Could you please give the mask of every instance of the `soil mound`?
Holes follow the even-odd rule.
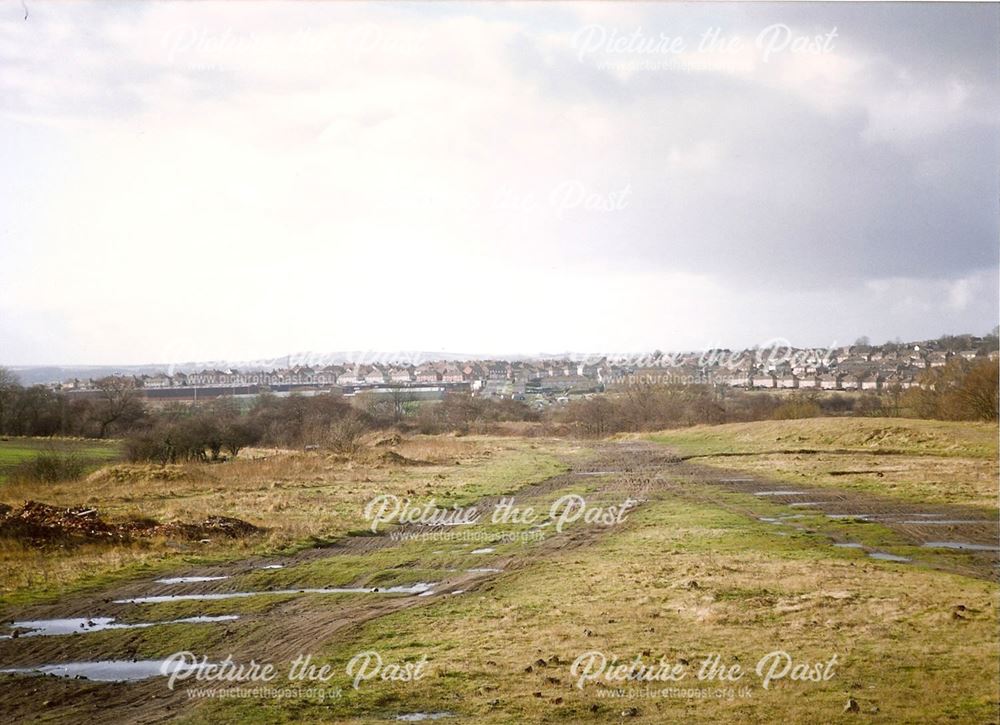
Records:
[[[434,465],[430,462],[407,458],[394,451],[385,451],[378,457],[378,461],[384,464],[406,466],[421,466]]]
[[[58,507],[34,501],[28,501],[21,507],[0,509],[0,538],[14,539],[35,546],[101,541],[122,542],[138,537],[159,536],[192,540],[197,540],[219,536],[237,538],[259,534],[265,530],[240,519],[221,516],[212,516],[199,523],[176,522],[160,523],[152,519],[134,519],[119,523],[109,523],[100,518],[96,509],[91,507]]]

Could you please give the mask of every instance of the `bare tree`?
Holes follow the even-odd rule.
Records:
[[[389,388],[391,398],[393,413],[393,420],[397,423],[405,416],[405,405],[413,400],[413,395],[404,386],[398,385],[393,385]]]
[[[886,387],[886,396],[889,403],[889,415],[894,416],[899,416],[903,397],[903,389],[899,382],[895,382]]]
[[[95,386],[100,393],[98,406],[95,412],[100,426],[98,437],[104,438],[111,425],[141,416],[141,406],[139,402],[139,394],[134,378],[123,376],[109,376],[95,381]]]
[[[4,367],[0,367],[0,434],[7,431],[6,425],[10,412],[21,385],[16,375],[8,369]]]

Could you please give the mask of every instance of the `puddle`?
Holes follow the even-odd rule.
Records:
[[[461,594],[465,592],[465,590],[459,589],[460,590],[455,590],[449,593],[453,594],[451,595],[456,595]]]
[[[780,519],[772,517],[759,517],[758,520],[762,522],[773,524],[781,525],[783,523]]]
[[[412,585],[381,588],[363,588],[359,587],[337,588],[309,588],[259,591],[151,596],[117,600],[112,603],[119,604],[136,604],[157,603],[175,601],[211,601],[269,595],[320,594],[354,594],[369,593],[392,594],[421,594],[430,590],[438,582],[432,583],[418,582]]]
[[[495,549],[491,548],[482,548],[476,549],[471,551],[472,554],[480,554],[493,553]]]
[[[848,542],[846,543],[834,543],[833,546],[840,548],[863,549],[863,545],[859,543]]]
[[[949,525],[982,524],[989,524],[993,522],[985,520],[936,520],[932,521],[924,520],[918,521],[905,521],[899,522],[905,525],[919,525],[923,526],[928,525]]]
[[[867,555],[874,559],[886,561],[901,562],[907,562],[911,561],[909,558],[884,552],[872,552]]]
[[[791,491],[778,490],[774,491],[763,491],[754,493],[755,496],[774,496],[797,495],[805,495],[809,492],[803,491]]]
[[[237,620],[239,615],[222,615],[218,616],[201,616],[158,622],[134,623],[117,623],[114,618],[105,617],[15,621],[11,626],[16,629],[26,629],[30,631],[18,633],[18,638],[37,636],[53,636],[79,634],[108,630],[145,628],[162,625],[188,623],[206,623]],[[0,635],[0,639],[13,639],[12,635]]]
[[[432,527],[430,528],[443,526],[444,527],[471,525],[475,525],[479,523],[478,516],[476,520],[468,521],[464,520],[460,521],[442,521],[430,523],[420,522],[415,522],[415,525],[421,526]]]
[[[3,669],[0,673],[11,674],[50,675],[67,678],[79,678],[102,682],[119,682],[143,680],[193,668],[199,666],[178,661],[160,660],[140,660],[136,661],[120,660],[109,660],[46,665],[34,667]],[[162,669],[168,661],[172,664],[166,666],[166,673]]]
[[[264,565],[256,568],[263,570],[271,570],[282,569],[286,566],[282,564],[271,564],[269,565]]]
[[[471,568],[466,570],[467,573],[498,573],[504,571],[499,568]]]
[[[229,578],[229,576],[187,576],[185,577],[179,577],[167,578],[155,580],[156,583],[163,584],[171,584],[194,583],[225,580]]]
[[[869,520],[871,515],[867,514],[825,514],[828,518],[837,520],[852,519],[862,520],[866,521]]]
[[[408,713],[397,715],[395,719],[398,721],[418,721],[435,720],[444,718],[453,717],[454,713],[444,711],[439,712],[420,712]]]
[[[975,551],[1000,551],[1000,546],[986,545],[961,542],[927,542],[921,545],[928,548],[940,548]]]

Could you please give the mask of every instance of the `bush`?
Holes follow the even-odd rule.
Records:
[[[997,420],[999,403],[998,386],[1000,382],[1000,370],[996,361],[986,359],[969,362],[959,358],[951,361],[947,365],[925,371],[920,380],[920,387],[910,388],[903,396],[903,404],[915,417],[951,420]]]
[[[541,417],[523,402],[507,399],[497,399],[477,397],[462,393],[447,393],[441,401],[428,401],[420,404],[415,420],[416,429],[422,434],[433,434],[447,432],[466,434],[471,432],[486,433],[493,432],[499,423],[513,422],[536,421]]]
[[[125,455],[127,460],[131,462],[144,462],[151,461],[165,464],[171,461],[171,450],[160,428],[148,431],[134,433],[125,440]]]
[[[10,480],[16,483],[53,483],[63,481],[77,480],[83,476],[87,467],[87,462],[72,454],[61,454],[53,452],[41,452],[32,459],[22,462],[16,466],[10,476]]]
[[[806,398],[792,398],[781,404],[774,412],[773,418],[778,420],[797,419],[817,417],[821,415],[821,409],[819,403],[814,400]]]
[[[883,415],[883,405],[880,397],[871,393],[866,393],[859,398],[854,406],[853,411],[856,416],[863,416],[874,417]]]
[[[333,422],[329,425],[327,442],[330,448],[339,453],[346,454],[355,454],[361,446],[360,438],[367,432],[369,428],[365,420],[359,416],[350,415]]]

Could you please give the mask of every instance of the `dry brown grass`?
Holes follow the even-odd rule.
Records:
[[[84,505],[97,508],[102,519],[114,521],[132,518],[193,522],[217,515],[236,517],[268,530],[263,536],[244,540],[214,540],[207,544],[153,540],[123,546],[104,545],[36,551],[7,540],[0,547],[0,584],[5,595],[28,592],[42,593],[80,581],[89,575],[118,571],[129,565],[166,566],[179,555],[225,558],[307,544],[315,539],[330,539],[367,526],[362,507],[373,495],[386,493],[417,500],[433,497],[441,501],[488,494],[513,485],[518,486],[555,471],[554,458],[526,442],[512,439],[462,438],[417,436],[387,448],[366,448],[353,457],[327,453],[252,450],[233,461],[215,464],[199,463],[171,466],[118,464],[93,474],[87,481],[57,484],[21,484],[2,487],[2,501],[15,506],[32,499],[59,506]],[[383,460],[387,450],[430,465],[399,465]]]
[[[648,436],[686,455],[698,456],[697,463],[763,474],[795,482],[854,489],[924,503],[961,504],[993,509],[997,508],[998,454],[998,431],[996,423],[950,422],[898,419],[829,418],[700,426]]]
[[[737,469],[790,481],[870,492],[901,499],[931,504],[962,504],[995,509],[997,504],[998,463],[991,460],[948,457],[912,456],[888,456],[863,454],[843,455],[821,454],[762,455],[736,458],[727,457],[699,459],[699,463]]]

